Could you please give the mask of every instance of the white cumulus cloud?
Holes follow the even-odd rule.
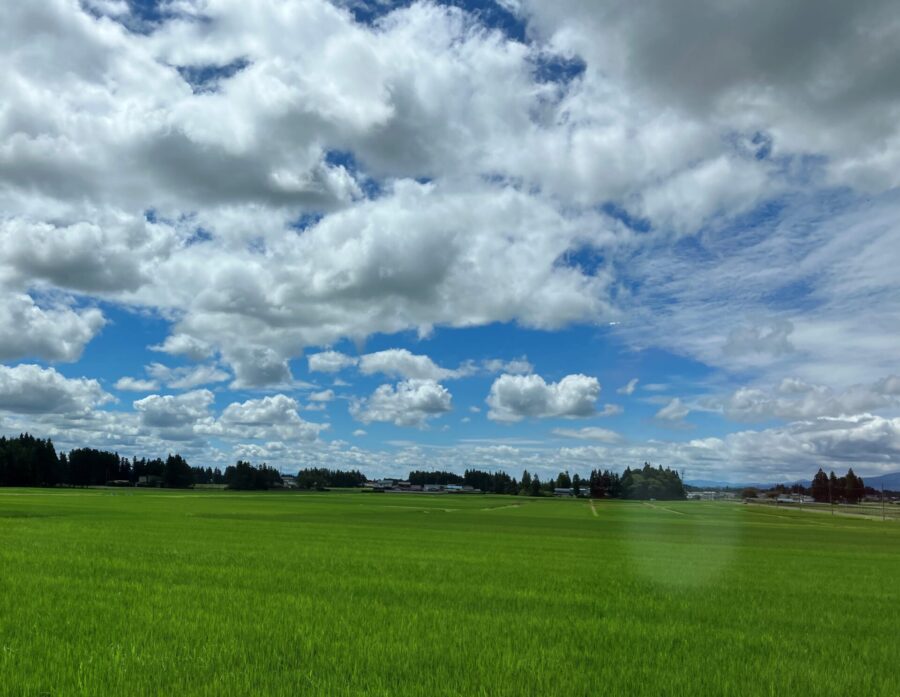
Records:
[[[528,418],[582,418],[594,415],[596,411],[596,402],[602,387],[596,378],[580,374],[568,375],[557,383],[547,383],[540,375],[503,375],[496,379],[492,385],[486,401],[489,407],[488,417],[494,421],[513,422]]]
[[[5,292],[0,284],[0,325],[11,330],[0,332],[0,360],[13,360],[30,357],[53,361],[75,361],[79,359],[85,346],[104,327],[105,319],[101,311],[95,308],[80,309],[65,303],[38,304],[29,294]]]
[[[236,402],[228,405],[223,411],[219,421],[223,434],[229,437],[239,437],[261,439],[297,440],[308,442],[315,441],[323,430],[327,429],[328,425],[305,421],[298,413],[299,406],[296,400],[280,393],[259,399],[253,399],[240,403]]]
[[[423,379],[409,379],[393,385],[380,385],[370,397],[356,401],[351,404],[350,411],[354,418],[364,423],[379,422],[390,422],[400,426],[409,426],[424,427],[428,420],[452,410],[452,396],[446,388],[433,380]]]
[[[360,358],[359,367],[361,373],[368,375],[379,373],[395,378],[429,380],[438,381],[445,379],[459,377],[465,372],[465,368],[458,370],[449,370],[439,366],[427,356],[414,354],[405,349],[389,349],[364,355]]]
[[[307,357],[309,370],[312,372],[336,373],[348,367],[357,365],[358,359],[336,351],[325,351],[312,354]]]
[[[159,389],[159,383],[155,380],[139,379],[125,376],[119,379],[115,384],[115,388],[123,391],[146,392],[151,392]]]
[[[113,401],[113,397],[104,391],[96,380],[84,378],[67,378],[52,368],[44,368],[30,363],[11,366],[0,365],[0,410],[15,413],[75,413],[89,411],[92,407]]]
[[[133,405],[143,424],[149,427],[164,429],[191,430],[201,420],[209,417],[209,410],[214,401],[214,394],[208,390],[203,389],[184,393],[179,395],[151,395],[142,399],[135,401]]]

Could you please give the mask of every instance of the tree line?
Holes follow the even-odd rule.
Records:
[[[281,486],[283,481],[279,472],[274,468],[264,465],[256,466],[244,461],[239,461],[234,465],[227,467],[224,474],[224,482],[227,488],[238,490],[265,490]]]
[[[180,454],[170,455],[166,458],[126,458],[117,453],[88,448],[79,448],[58,454],[50,439],[40,439],[26,433],[14,438],[0,437],[0,486],[39,487],[66,486],[94,486],[101,485],[124,486],[142,484],[172,488],[186,488],[199,484],[229,484],[229,474],[217,468],[192,467]]]
[[[309,490],[323,490],[329,488],[350,488],[363,486],[367,480],[366,476],[357,470],[344,471],[321,468],[309,468],[299,470],[295,478],[295,483],[298,488]]]
[[[685,490],[678,471],[645,463],[641,469],[626,469],[622,475],[608,470],[593,469],[588,479],[577,474],[571,475],[567,472],[561,472],[555,477],[548,477],[544,480],[525,470],[519,480],[502,471],[489,472],[468,468],[463,475],[445,471],[411,471],[407,480],[414,485],[460,485],[469,486],[490,493],[530,496],[550,496],[558,489],[568,489],[575,495],[589,495],[594,498],[651,499],[685,499]]]
[[[73,449],[67,453],[58,453],[50,439],[39,439],[27,433],[14,438],[0,437],[0,486],[42,487],[49,486],[146,485],[173,488],[186,488],[199,484],[215,484],[241,490],[261,490],[284,486],[282,475],[273,467],[240,461],[224,470],[192,466],[178,453],[164,458],[126,458],[117,453],[88,448]],[[646,463],[639,470],[627,468],[622,475],[608,470],[593,470],[588,478],[563,472],[544,480],[526,470],[519,480],[503,471],[492,472],[469,468],[462,475],[445,471],[412,471],[408,478],[411,484],[463,485],[494,494],[537,496],[552,495],[556,489],[566,489],[577,495],[589,495],[596,498],[650,499],[676,499],[685,497],[684,488],[677,471]],[[297,487],[307,489],[362,487],[368,479],[361,471],[318,468],[300,469],[294,480]]]
[[[166,458],[126,458],[117,453],[88,448],[79,448],[58,454],[50,439],[40,439],[26,433],[14,438],[0,437],[0,486],[35,487],[74,486],[124,486],[141,485],[171,488],[187,488],[200,484],[223,485],[227,488],[239,490],[262,490],[283,486],[282,476],[275,468],[241,461],[225,469],[191,466],[180,454],[170,455]],[[296,479],[298,487],[307,489],[331,487],[357,487],[365,484],[366,478],[361,472],[323,469],[304,469],[299,471]]]
[[[60,485],[83,486],[112,484],[127,485],[136,483],[143,478],[158,480],[161,485],[176,488],[189,486],[198,481],[216,477],[214,471],[190,467],[181,455],[169,455],[166,459],[126,458],[115,453],[88,448],[73,449],[67,453],[57,453],[51,439],[42,440],[27,433],[14,438],[0,437],[0,486],[55,486]]]

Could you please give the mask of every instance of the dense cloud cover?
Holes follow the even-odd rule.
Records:
[[[352,2],[253,0],[164,0],[150,13],[118,0],[6,2],[0,32],[0,327],[0,430],[30,429],[74,444],[165,452],[175,449],[217,462],[241,455],[284,465],[360,466],[376,472],[427,462],[458,469],[476,455],[507,467],[635,465],[646,459],[738,476],[762,470],[787,477],[817,462],[851,460],[867,471],[899,469],[896,329],[900,324],[900,12],[895,2],[643,2],[504,0],[496,5],[522,32],[491,22],[491,14],[433,2],[380,3],[376,19],[364,22]],[[162,336],[129,349],[135,359],[114,373],[82,356],[104,336],[121,331],[117,313],[160,320]],[[655,395],[635,356],[652,353],[705,370],[655,377],[668,385]],[[472,329],[495,327],[514,337],[485,347],[462,344]],[[361,423],[385,430],[367,449],[344,441]],[[593,327],[598,342],[564,353],[572,327]],[[598,407],[601,370],[617,403]],[[557,337],[560,351],[547,351],[539,336]],[[446,352],[415,347],[428,339]]]

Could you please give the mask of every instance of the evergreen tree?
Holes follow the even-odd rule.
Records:
[[[819,470],[813,478],[811,486],[812,496],[816,502],[828,502],[829,498],[829,481],[828,477],[820,467]]]
[[[194,485],[194,474],[191,468],[185,460],[179,455],[172,455],[170,454],[165,462],[163,478],[166,487],[175,488],[186,488]]]
[[[527,470],[524,470],[522,476],[520,490],[523,494],[531,495],[532,487],[532,478],[530,474]]]
[[[598,498],[602,498],[602,490],[600,486],[600,474],[597,469],[592,469],[588,481],[591,497]]]
[[[324,468],[306,468],[298,471],[296,477],[299,488],[322,490],[330,487],[338,488],[362,487],[365,483],[367,477],[357,470],[346,471],[342,470],[332,470]],[[413,473],[411,474],[430,475],[435,473]],[[418,479],[418,483],[431,483],[422,481],[423,477]]]
[[[846,477],[837,478],[832,471],[830,475],[830,483],[833,502],[838,503],[844,501],[845,497]]]
[[[412,471],[407,478],[412,485],[423,485],[427,484],[434,485],[461,485],[465,483],[463,477],[455,473],[446,471]]]
[[[857,503],[864,497],[864,482],[854,473],[852,468],[850,468],[845,478],[843,478],[845,482],[844,487],[844,497],[848,503]]]
[[[607,495],[612,498],[622,498],[622,483],[620,475],[616,473],[605,471],[605,479],[608,479]]]
[[[224,476],[226,485],[229,489],[244,490],[262,490],[281,486],[283,482],[279,473],[274,469],[264,464],[256,467],[247,462],[239,461],[235,465],[227,467]]]
[[[59,470],[60,482],[68,484],[71,480],[71,476],[68,459],[65,453],[61,453],[59,456]]]

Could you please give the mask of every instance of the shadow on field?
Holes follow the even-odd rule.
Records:
[[[311,517],[307,512],[296,513],[270,513],[256,512],[246,513],[236,512],[234,513],[228,512],[226,513],[188,513],[188,517],[200,519],[238,521],[282,522],[289,523],[307,520]]]
[[[671,505],[653,504],[629,504],[621,517],[622,534],[621,538],[629,563],[637,575],[667,586],[695,588],[714,584],[734,562],[745,530],[745,516],[739,506],[715,504],[680,504]]]
[[[59,517],[59,514],[47,513],[40,513],[28,511],[8,511],[0,510],[0,519],[14,519],[37,518],[42,518]]]

